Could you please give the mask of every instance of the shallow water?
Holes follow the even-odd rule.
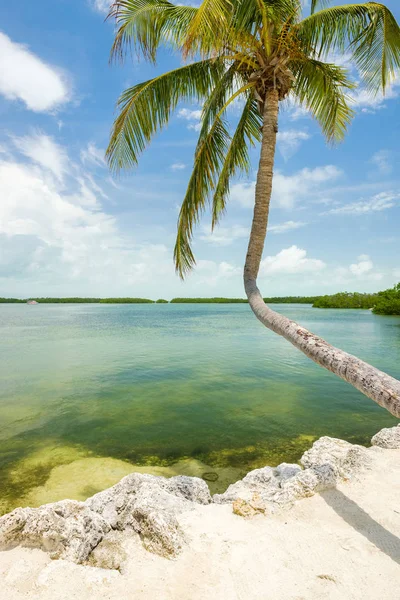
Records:
[[[315,438],[324,434],[366,444],[375,432],[398,421],[348,385],[316,365],[283,340],[257,322],[247,305],[0,305],[1,360],[0,365],[0,512],[25,504],[35,505],[69,496],[82,499],[120,479],[125,474],[143,466],[147,472],[207,474],[213,490],[220,490],[253,467],[296,461]],[[275,305],[276,309],[342,348],[400,378],[400,318],[373,315],[370,311],[317,310],[305,305]]]

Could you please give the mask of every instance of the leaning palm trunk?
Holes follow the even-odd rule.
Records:
[[[264,111],[260,162],[256,185],[254,213],[244,272],[244,284],[249,303],[256,317],[269,329],[282,336],[315,362],[349,383],[397,417],[400,417],[400,382],[365,362],[331,345],[321,338],[284,316],[272,310],[264,303],[263,298],[257,286],[257,278],[261,260],[267,228],[272,186],[273,170],[278,118],[279,99],[277,90],[272,90],[267,93]]]

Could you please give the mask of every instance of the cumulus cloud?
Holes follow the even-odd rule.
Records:
[[[299,248],[295,245],[282,250],[273,256],[268,256],[261,261],[260,272],[260,276],[272,275],[309,273],[318,272],[324,269],[327,265],[321,260],[307,257],[307,251]]]
[[[287,160],[297,152],[300,147],[302,142],[307,140],[311,137],[306,131],[302,130],[289,129],[277,133],[277,139],[278,147],[283,157]]]
[[[0,275],[2,288],[24,295],[40,294],[59,295],[72,294],[108,294],[112,282],[114,294],[126,293],[133,285],[147,283],[156,275],[173,279],[174,273],[170,251],[162,244],[135,244],[134,240],[121,234],[116,218],[103,210],[99,199],[103,194],[101,189],[94,181],[89,172],[82,170],[77,165],[65,176],[66,182],[61,182],[58,176],[64,173],[60,165],[50,161],[46,152],[35,158],[31,151],[31,139],[27,136],[16,141],[24,152],[24,161],[19,161],[11,157],[0,158],[0,232],[2,248],[0,264]],[[43,148],[48,143],[65,158],[68,154],[51,139],[44,135]]]
[[[333,270],[331,280],[330,278],[330,283],[334,282],[342,284],[349,284],[354,281],[379,281],[383,278],[383,274],[374,270],[374,265],[369,255],[363,254],[357,258],[357,262],[351,264],[347,267],[339,267]]]
[[[358,262],[350,265],[349,269],[351,273],[357,276],[362,276],[372,271],[373,267],[373,263],[368,255],[360,255],[358,258]]]
[[[70,99],[70,90],[65,78],[57,68],[46,63],[30,51],[26,46],[14,42],[6,35],[0,32],[0,93],[9,100],[21,100],[29,110],[37,112],[47,112],[55,110]]]
[[[19,151],[35,163],[50,171],[61,182],[68,171],[68,157],[65,149],[55,142],[54,138],[48,136],[43,133],[38,131],[31,135],[19,137],[16,136],[12,137],[12,142]]]
[[[369,199],[363,200],[334,208],[322,214],[356,215],[362,215],[381,211],[389,209],[395,206],[400,195],[394,192],[382,192]]]
[[[176,162],[178,163],[173,163],[170,167],[171,170],[176,171],[183,170],[185,169],[187,165],[181,162]]]

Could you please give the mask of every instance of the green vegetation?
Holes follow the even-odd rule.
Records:
[[[268,304],[314,304],[321,296],[313,296],[309,297],[305,296],[286,296],[284,297],[276,297],[264,298],[264,302]]]
[[[213,297],[211,298],[175,298],[171,300],[171,303],[217,303],[221,304],[238,303],[248,303],[248,299],[236,298]],[[302,296],[286,296],[284,297],[276,297],[264,298],[264,302],[271,304],[289,303],[312,304],[321,297],[317,296],[306,297]]]
[[[264,298],[264,302],[268,304],[312,304],[314,308],[359,309],[372,309],[375,314],[400,315],[400,282],[393,288],[373,294],[342,292],[333,295],[315,296],[288,296]],[[168,304],[167,300],[161,298],[156,301],[149,299],[124,297],[126,298],[82,298],[78,297],[60,298],[29,298],[39,303],[50,304],[59,303],[63,304],[80,303],[131,304],[158,303]],[[203,298],[178,298],[172,298],[171,303],[180,304],[202,304],[206,303],[219,304],[241,304],[248,303],[248,299],[219,297]],[[0,303],[26,303],[29,299],[6,298],[0,298]]]
[[[341,292],[333,295],[327,295],[317,298],[313,304],[313,307],[318,308],[334,308],[347,309],[351,308],[358,309],[369,309],[373,308],[377,301],[378,295],[376,294]]]
[[[56,298],[44,297],[46,298],[31,298],[27,299],[5,298],[0,298],[0,303],[25,303],[29,300],[33,300],[39,303],[48,304],[63,304],[82,303],[127,304],[143,304],[156,303],[152,300],[143,298],[132,298],[128,297],[120,298],[82,298],[78,297]],[[158,303],[167,303],[167,300],[159,299],[161,300],[157,300]]]
[[[149,299],[139,298],[131,298],[127,297],[125,298],[112,298],[100,299],[99,301],[100,303],[113,304],[137,304],[150,303],[154,303],[154,301]]]
[[[336,294],[317,297],[312,306],[316,308],[363,309],[373,309],[374,314],[391,315],[400,315],[400,282],[392,288],[372,294],[362,293],[356,293],[343,292]]]
[[[400,282],[392,288],[384,291],[379,292],[376,303],[373,310],[374,314],[391,315],[400,315]]]
[[[242,303],[248,303],[247,299],[235,298],[212,297],[214,298],[173,298],[170,303],[215,303],[219,304]]]

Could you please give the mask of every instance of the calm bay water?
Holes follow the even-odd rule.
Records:
[[[221,489],[253,467],[296,461],[317,436],[327,435],[367,444],[371,436],[382,427],[394,425],[396,420],[350,386],[319,367],[256,321],[247,305],[0,305],[1,360],[0,365],[0,512],[26,503],[33,505],[69,496],[81,499],[113,483],[132,470],[170,474],[184,472],[216,479],[213,489]],[[374,316],[370,311],[317,310],[305,305],[276,305],[276,309],[332,342],[398,378],[400,374],[400,318]]]

